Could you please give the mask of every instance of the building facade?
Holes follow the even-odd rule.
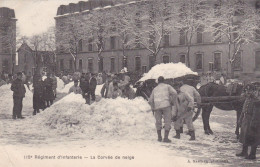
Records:
[[[176,31],[177,32],[172,32],[166,37],[164,37],[160,47],[162,47],[155,61],[154,58],[148,50],[143,48],[135,48],[126,50],[125,54],[127,58],[126,63],[129,71],[136,71],[140,73],[148,72],[153,65],[154,60],[156,64],[161,63],[175,62],[173,63],[181,62],[186,63],[187,59],[186,55],[187,53],[187,44],[182,34]],[[228,47],[226,39],[220,39],[217,41],[212,41],[212,34],[205,32],[201,33],[197,32],[192,40],[190,48],[190,68],[199,73],[205,73],[212,70],[220,72],[226,72],[231,67],[228,67]],[[255,43],[242,46],[238,54],[235,65],[235,76],[260,76],[260,35],[255,35]],[[123,67],[124,58],[119,40],[115,37],[110,37],[105,42],[105,48],[102,54],[103,70],[104,71],[112,73],[118,73]],[[98,56],[98,48],[90,43],[89,43],[88,39],[83,39],[80,43],[78,58],[76,63],[79,71],[86,72],[93,72],[95,73],[100,72],[98,64],[101,60]],[[63,5],[58,8],[57,16],[55,17],[56,23],[56,28],[59,28],[62,21],[75,13],[79,13],[79,14],[85,10],[93,10],[94,7],[104,8],[103,1],[96,1],[95,5],[91,5],[91,0],[87,2],[80,2],[76,4],[70,4],[66,6]],[[73,61],[71,55],[65,52],[59,52],[57,56],[58,70],[61,71],[68,71],[73,68]],[[258,0],[257,0],[250,4],[257,8]],[[113,8],[117,8],[112,3],[108,3]]]
[[[16,48],[16,23],[17,19],[15,17],[15,13],[13,9],[10,9],[5,7],[1,7],[0,10],[0,63],[1,67],[0,68],[0,72],[11,73],[14,71],[15,62]]]
[[[17,51],[18,55],[18,62],[16,66],[15,67],[15,72],[23,72],[27,75],[34,75],[38,69],[38,72],[56,72],[56,64],[54,60],[55,60],[54,53],[49,51],[37,51],[33,50],[30,46],[25,43],[23,43],[18,49]]]

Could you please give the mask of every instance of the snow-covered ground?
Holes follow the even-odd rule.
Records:
[[[159,76],[163,76],[166,79],[171,78],[175,78],[183,76],[188,74],[192,74],[197,75],[197,74],[198,73],[194,72],[184,64],[180,62],[179,63],[175,63],[159,64],[155,65],[151,70],[142,77],[139,81],[144,81],[148,79],[158,79]]]
[[[81,95],[70,94],[55,103],[49,108],[40,113],[35,116],[28,114],[24,120],[13,120],[7,117],[1,116],[0,129],[0,166],[38,166],[74,166],[162,166],[166,167],[199,166],[235,166],[258,167],[260,162],[260,154],[258,152],[256,161],[248,161],[235,157],[235,153],[241,150],[241,146],[237,141],[234,133],[236,116],[234,111],[221,111],[215,108],[211,116],[211,125],[214,135],[205,135],[203,131],[202,121],[200,117],[195,121],[194,125],[196,129],[196,141],[189,141],[189,136],[182,134],[180,141],[171,137],[176,134],[172,128],[170,135],[171,143],[161,143],[157,142],[156,130],[154,125],[155,121],[147,102],[141,98],[137,98],[133,100],[119,98],[115,99],[102,99],[98,102],[87,105]],[[12,95],[7,87],[1,91],[6,93],[1,97],[0,106],[1,114],[7,114],[13,109],[4,107],[8,103],[12,108]],[[58,159],[60,155],[63,156],[80,156],[83,158],[79,160]],[[35,158],[35,155],[44,156],[55,156],[56,160],[48,159],[42,160]],[[31,112],[31,104],[25,102],[23,113]],[[113,159],[104,159],[111,155]],[[120,155],[120,160],[115,158]],[[32,155],[32,159],[27,158]],[[96,89],[100,89],[101,85]],[[103,159],[97,159],[102,157],[103,155]]]

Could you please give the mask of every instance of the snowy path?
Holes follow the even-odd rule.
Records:
[[[75,97],[68,105],[65,97],[61,102],[54,105],[53,109],[47,110],[37,116],[27,115],[27,118],[23,120],[12,120],[9,116],[5,117],[0,117],[0,158],[1,156],[0,166],[19,166],[22,164],[27,167],[43,164],[47,166],[133,166],[162,166],[166,167],[191,166],[216,166],[235,167],[239,166],[248,167],[260,167],[260,155],[258,149],[256,161],[248,161],[234,156],[236,152],[240,151],[241,147],[236,141],[235,134],[235,111],[221,111],[215,108],[211,116],[211,125],[214,135],[209,136],[203,134],[201,116],[195,121],[196,135],[196,141],[189,141],[189,136],[182,134],[181,139],[177,140],[172,138],[175,133],[171,130],[170,138],[173,142],[169,144],[156,142],[156,134],[154,126],[154,119],[151,113],[143,113],[142,110],[146,110],[145,104],[138,106],[139,101],[127,101],[121,100],[120,103],[116,101],[103,101],[99,104],[94,104],[90,107],[79,100]],[[58,125],[53,130],[40,122],[48,121],[49,118],[56,118],[62,121],[61,117],[71,114],[69,109],[70,107],[88,111],[89,112],[78,111],[79,117],[70,117],[68,118],[86,119],[86,123],[78,125],[81,129],[74,128],[71,134],[64,133],[60,133],[59,128],[64,130],[63,124]],[[42,160],[36,159],[24,159],[24,155],[56,156],[56,160],[46,159]],[[57,160],[59,155],[65,155],[82,156],[82,160]],[[114,159],[98,159],[98,156],[108,156],[111,155]],[[140,110],[140,112],[133,112],[134,115],[126,111],[121,111],[125,106],[124,110]],[[105,132],[107,126],[116,132],[115,134],[111,133],[109,129]],[[59,114],[64,114],[60,116],[55,112],[63,107]],[[5,105],[1,100],[0,107]],[[89,111],[100,111],[94,114]],[[112,109],[114,113],[106,113]],[[120,160],[115,159],[116,156],[120,156]],[[134,159],[130,160],[126,158],[133,158],[134,155]],[[23,113],[30,113],[28,110]],[[122,102],[124,106],[119,106]],[[106,120],[101,119],[100,115]],[[29,108],[25,106],[26,111]],[[64,131],[71,129],[72,128],[68,128]],[[146,124],[143,120],[147,120]],[[83,133],[79,133],[82,129]],[[88,126],[93,125],[93,127]]]

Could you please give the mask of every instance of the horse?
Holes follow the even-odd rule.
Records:
[[[219,109],[224,110],[234,110],[236,111],[237,121],[236,129],[235,133],[238,138],[239,134],[239,130],[238,121],[240,117],[243,108],[244,100],[243,98],[242,98],[238,100],[229,100],[222,102],[224,101],[218,101],[211,103],[206,104],[208,105],[203,105],[203,102],[205,103],[205,100],[203,101],[203,97],[210,97],[229,96],[240,96],[243,92],[243,85],[241,84],[236,84],[236,90],[234,91],[229,91],[233,93],[229,93],[226,86],[217,84],[212,82],[209,83],[204,85],[199,88],[198,91],[200,94],[202,98],[202,106],[201,104],[202,112],[202,117],[204,129],[205,134],[209,134],[207,135],[213,134],[213,132],[210,127],[209,121],[210,115],[214,106]]]

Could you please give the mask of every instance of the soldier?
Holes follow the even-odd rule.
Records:
[[[54,97],[53,86],[53,79],[50,78],[50,73],[47,73],[47,77],[44,81],[45,88],[44,97],[46,102],[46,106],[48,107],[53,104]]]
[[[149,105],[150,103],[152,109],[155,114],[156,124],[157,133],[158,137],[158,141],[161,142],[162,140],[161,132],[162,126],[162,118],[164,118],[164,122],[165,124],[164,129],[165,127],[165,132],[163,142],[167,142],[168,143],[172,141],[168,139],[169,132],[171,128],[171,103],[170,101],[171,97],[176,97],[177,94],[173,87],[169,85],[164,83],[164,79],[161,75],[158,79],[158,86],[156,86],[153,90],[151,95],[149,99]]]
[[[34,110],[33,115],[35,115],[41,111],[38,110],[46,108],[45,107],[44,94],[44,81],[43,83],[42,78],[40,74],[35,74],[33,78],[33,85],[34,89],[33,94],[33,108]]]
[[[184,120],[187,126],[189,131],[189,135],[191,136],[190,140],[195,140],[195,133],[193,124],[192,119],[192,114],[193,114],[192,110],[194,105],[193,102],[192,98],[186,93],[181,91],[180,88],[182,85],[182,83],[180,83],[176,86],[176,90],[178,94],[176,99],[175,100],[174,106],[175,106],[177,114],[177,119],[174,124],[174,127],[176,131],[176,136],[173,137],[179,139],[180,139],[181,128],[183,125],[183,120]]]
[[[17,74],[17,78],[12,82],[11,89],[13,92],[13,100],[14,104],[13,109],[13,117],[11,118],[15,119],[18,118],[22,119],[25,117],[22,117],[22,112],[23,102],[22,104],[23,99],[25,96],[26,90],[24,84],[22,80],[22,76],[23,76],[21,72],[18,72]]]
[[[244,157],[247,159],[256,159],[256,151],[257,147],[260,143],[260,102],[256,95],[257,95],[256,87],[252,84],[248,84],[245,88],[245,93],[246,99],[244,103],[242,112],[238,123],[241,128],[241,132],[239,138],[239,142],[243,143],[242,152],[238,154],[235,155],[238,156]],[[249,155],[248,154],[248,147],[251,146],[251,151]]]

